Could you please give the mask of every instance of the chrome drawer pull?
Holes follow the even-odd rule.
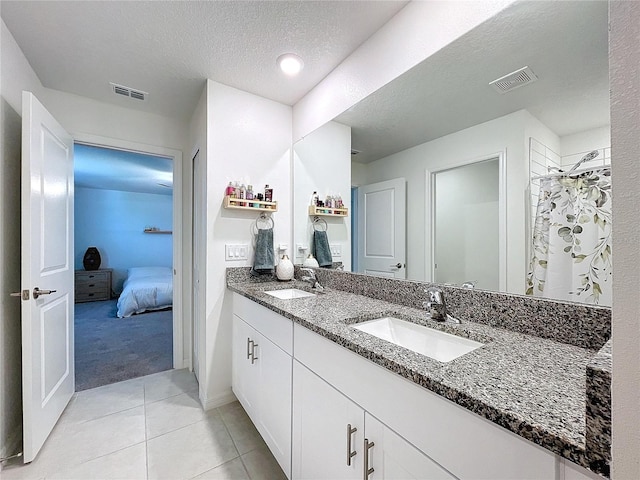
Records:
[[[364,452],[365,450],[364,457],[364,480],[368,480],[368,478],[375,470],[374,468],[369,466],[370,465],[369,460],[369,450],[373,448],[375,444],[374,442],[369,442],[367,438],[365,438],[364,443]]]
[[[260,346],[256,343],[252,342],[251,359],[251,363],[254,364],[255,362],[259,357],[255,356],[255,347],[256,347]]]
[[[357,456],[357,451],[351,451],[352,449],[352,436],[357,430],[356,426],[352,428],[351,424],[347,424],[347,466],[351,466],[351,460],[356,454]]]

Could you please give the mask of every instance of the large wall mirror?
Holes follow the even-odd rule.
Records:
[[[533,286],[529,268],[536,247],[532,241],[536,230],[540,183],[562,171],[567,172],[588,152],[598,151],[597,157],[581,163],[577,173],[610,165],[610,132],[608,70],[608,9],[606,1],[524,1],[516,2],[298,142],[294,149],[294,235],[295,261],[301,264],[313,245],[314,218],[308,211],[311,195],[340,195],[350,212],[347,218],[324,217],[333,256],[349,270],[401,278],[456,284],[473,281],[478,288],[524,294],[528,289],[542,292],[543,280]],[[609,171],[599,170],[595,184],[602,196],[579,214],[563,213],[574,223],[561,232],[563,244],[545,243],[546,253],[567,250],[572,262],[589,263],[580,240],[589,223],[601,224],[606,212],[595,216],[610,196]],[[598,293],[610,279],[610,270],[596,280],[583,271],[569,290],[580,295],[549,294],[545,296],[582,302],[607,304],[608,299]],[[611,253],[603,245],[595,269],[602,273]],[[546,257],[536,254],[536,266],[546,268]],[[379,272],[368,261],[375,257],[379,260]],[[517,74],[491,85],[493,81],[520,70]]]

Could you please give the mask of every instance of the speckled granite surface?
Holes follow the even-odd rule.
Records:
[[[295,300],[283,300],[264,294],[264,290],[293,287],[308,290],[309,285],[300,281],[286,282],[253,282],[242,269],[229,269],[226,276],[229,288],[378,364],[559,455],[598,473],[608,475],[609,455],[597,418],[603,418],[599,411],[587,412],[587,372],[600,345],[585,333],[574,337],[581,346],[549,340],[542,335],[530,335],[505,327],[500,328],[486,323],[471,321],[452,305],[459,299],[447,292],[450,309],[464,321],[461,325],[441,324],[428,319],[422,309],[415,308],[415,303],[424,301],[424,282],[373,282],[383,290],[375,292],[371,282],[359,282],[354,274],[320,270],[318,275],[327,287],[324,294]],[[479,341],[486,345],[448,363],[442,363],[352,328],[352,324],[386,315],[391,315]],[[597,397],[604,409],[604,380]],[[457,293],[467,303],[472,301],[464,297],[478,292],[461,291]],[[474,312],[492,307],[490,303],[474,307]],[[587,437],[587,424],[593,431]],[[587,422],[587,415],[597,416]],[[509,315],[501,310],[504,317]]]

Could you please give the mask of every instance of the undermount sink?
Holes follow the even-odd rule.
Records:
[[[264,293],[272,296],[277,298],[286,300],[293,299],[315,296],[316,294],[297,289],[293,288],[291,289],[285,289],[266,291]]]
[[[385,317],[352,325],[352,327],[387,341],[442,362],[449,362],[484,345],[483,344],[466,338],[461,337],[392,317]]]

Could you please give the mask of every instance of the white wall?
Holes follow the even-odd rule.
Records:
[[[0,457],[19,452],[21,437],[22,411],[21,380],[21,303],[18,298],[8,296],[8,292],[16,292],[20,290],[20,183],[21,157],[21,97],[23,88],[40,94],[43,89],[42,85],[19,48],[4,22],[0,20],[0,188],[0,390]]]
[[[101,268],[113,268],[113,288],[117,294],[122,291],[122,284],[126,277],[128,268],[140,266],[158,266],[173,267],[172,234],[144,234],[143,229],[147,227],[155,227],[161,230],[172,230],[173,213],[172,196],[75,187],[75,268],[82,270],[84,253],[89,246],[97,246],[101,256]]]
[[[640,207],[640,163],[638,159],[640,145],[640,3],[614,0],[610,4],[610,55],[611,105],[613,192],[613,242],[615,274],[613,278],[613,353],[612,408],[612,449],[613,465],[612,478],[616,480],[640,478],[640,435],[638,429],[640,422],[640,271],[638,267],[638,255],[640,251],[640,229],[638,218]]]
[[[366,183],[373,183],[393,178],[402,177],[407,178],[407,279],[430,280],[430,271],[426,266],[431,264],[431,245],[426,223],[426,170],[436,171],[506,151],[506,166],[507,268],[506,291],[524,294],[525,274],[526,201],[525,196],[528,179],[528,158],[525,137],[528,125],[535,123],[534,119],[525,109],[511,114],[425,143],[371,163],[366,166]]]
[[[417,1],[411,2],[368,39],[293,107],[294,125],[293,137],[295,141],[312,132],[392,80],[435,53],[450,43],[511,4],[515,0],[486,0],[482,1]]]
[[[208,80],[207,105],[207,157],[206,294],[205,351],[200,356],[206,363],[205,382],[207,386],[203,403],[206,408],[211,408],[234,399],[231,390],[231,331],[232,319],[231,294],[226,290],[225,275],[227,266],[248,266],[252,264],[253,251],[251,247],[250,260],[241,262],[225,262],[225,243],[252,244],[251,227],[258,215],[251,211],[226,210],[222,208],[225,188],[229,182],[243,178],[253,184],[259,191],[268,183],[274,190],[274,200],[278,201],[278,211],[272,214],[274,221],[274,244],[284,243],[291,244],[291,175],[292,114],[290,107]]]
[[[303,244],[310,249],[311,243],[313,217],[308,216],[308,208],[313,191],[317,191],[321,201],[328,195],[340,194],[351,216],[351,165],[351,128],[335,122],[329,122],[294,144],[293,161],[293,210],[294,242],[291,259],[296,263],[302,263],[311,250],[306,250],[306,256],[297,250],[296,245]],[[343,262],[346,270],[351,270],[351,226],[350,218],[341,218],[321,217],[327,221],[327,235],[331,245],[341,245],[341,257],[336,257],[332,260]]]

